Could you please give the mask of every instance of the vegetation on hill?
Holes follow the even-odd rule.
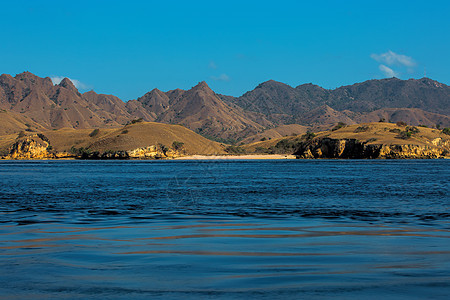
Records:
[[[353,145],[359,145],[363,149],[367,145],[377,145],[385,147],[410,147],[418,147],[423,150],[424,149],[430,153],[439,153],[437,154],[424,154],[438,157],[450,151],[450,137],[443,131],[431,128],[410,126],[400,123],[396,124],[375,122],[377,123],[369,123],[345,126],[335,130],[324,131],[316,133],[307,133],[301,136],[282,138],[257,142],[243,146],[247,153],[284,153],[288,154],[297,153],[302,149],[306,149],[311,145],[315,145],[324,151],[331,147],[335,147],[339,148],[336,143],[348,141],[352,141]],[[329,141],[321,145],[320,141]],[[352,153],[356,158],[357,153]],[[410,150],[412,154],[416,150]]]

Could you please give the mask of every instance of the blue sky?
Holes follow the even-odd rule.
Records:
[[[68,77],[76,80],[81,90],[93,89],[98,92],[117,95],[125,101],[136,98],[156,87],[164,91],[177,88],[188,89],[203,79],[218,93],[238,96],[266,80],[273,79],[294,86],[311,82],[329,89],[370,79],[395,76],[403,79],[423,77],[425,67],[428,77],[450,85],[450,1],[232,1],[1,1],[0,20],[2,31],[0,46],[0,72],[14,75],[27,70],[41,77]]]

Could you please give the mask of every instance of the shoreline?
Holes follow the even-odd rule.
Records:
[[[251,154],[247,155],[192,155],[173,158],[173,160],[230,160],[234,159],[236,160],[243,159],[241,160],[249,159],[253,159],[257,160],[268,159],[276,160],[281,159],[296,159],[296,155],[284,154],[256,154],[254,155]]]
[[[253,155],[249,154],[247,155],[193,155],[181,156],[172,158],[152,159],[126,158],[128,159],[97,159],[100,160],[149,160],[153,161],[162,160],[268,160],[291,159],[296,159],[296,155],[284,154],[257,154]],[[56,161],[61,160],[97,160],[95,159],[82,159],[74,157],[47,158],[29,158],[11,159],[7,159],[3,157],[0,157],[0,161],[10,161],[33,160],[39,161],[48,160]]]

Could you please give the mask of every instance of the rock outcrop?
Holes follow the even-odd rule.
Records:
[[[97,151],[92,151],[88,149],[74,149],[75,154],[75,158],[82,159],[169,159],[177,157],[182,155],[179,151],[173,150],[165,146],[161,146],[151,145],[152,146],[138,148],[131,150],[126,151],[122,150],[115,151],[113,150],[108,150],[103,152]]]
[[[8,155],[3,158],[8,159],[21,159],[25,160],[30,159],[51,159],[56,158],[55,153],[51,152],[49,143],[36,137],[26,137],[26,138],[16,141],[11,147]]]
[[[60,152],[52,151],[52,147],[44,135],[37,135],[29,136],[19,139],[10,147],[9,152],[6,156],[0,157],[3,159],[15,160],[40,159],[62,159],[66,158],[85,159],[168,159],[177,157],[183,155],[182,150],[178,151],[161,145],[153,145],[126,151],[122,150],[117,151],[109,150],[102,152],[82,148],[78,149],[74,148],[72,152]]]
[[[299,149],[293,154],[300,158],[312,159],[315,158],[338,158],[357,159],[390,158],[415,158],[419,159],[428,158],[442,158],[450,156],[450,150],[447,144],[440,144],[441,141],[435,141],[435,143],[428,145],[404,144],[395,144],[391,145],[385,144],[374,144],[353,139],[343,139],[321,138],[301,143]]]
[[[127,151],[127,153],[130,158],[139,159],[156,159],[169,158],[173,158],[177,156],[181,156],[177,152],[171,149],[167,148],[163,148],[152,145],[153,146],[139,148],[129,151]]]

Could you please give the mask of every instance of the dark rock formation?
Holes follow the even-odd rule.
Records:
[[[446,148],[424,145],[416,145],[412,144],[396,145],[372,144],[354,139],[343,139],[321,138],[301,143],[299,149],[293,154],[300,158],[305,158],[309,159],[314,158],[331,158],[354,159],[392,158],[439,158],[444,157],[450,153]]]

